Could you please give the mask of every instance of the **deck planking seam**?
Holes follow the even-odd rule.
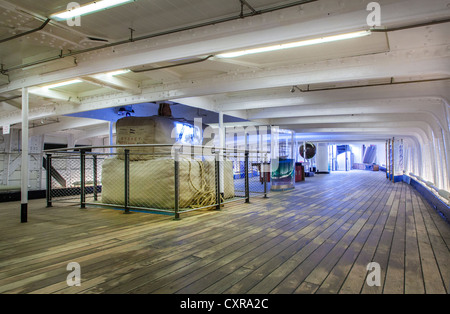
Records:
[[[326,282],[334,279],[329,279],[329,276],[339,263],[343,259],[350,253],[354,246],[358,246],[356,239],[363,233],[360,231],[353,241],[346,246],[344,250],[335,261],[334,265],[330,265],[328,271],[323,273],[322,275],[314,275],[319,272],[315,269],[296,290],[302,290],[303,288],[304,293],[314,293],[320,289],[330,289],[330,283],[324,284]],[[382,203],[383,199],[387,200],[387,196],[384,192],[388,189],[388,185],[383,185],[382,189],[376,194],[378,194],[371,206],[373,206],[375,202],[376,204],[374,211],[362,229],[365,227],[369,233],[363,243],[360,245],[361,247],[355,257],[355,261],[357,259],[369,236],[383,212],[384,206]],[[342,278],[342,282],[346,281],[350,272],[350,268],[345,278]],[[329,253],[326,258],[332,260]],[[364,281],[359,278],[358,282],[360,283]],[[337,287],[336,292],[341,289]],[[354,262],[348,266],[353,266]],[[372,219],[376,221],[372,223]],[[377,211],[379,215],[376,215]],[[372,227],[369,227],[371,223]]]
[[[269,199],[251,198],[251,204],[229,203],[221,212],[207,211],[181,215],[183,220],[175,222],[169,217],[143,214],[122,215],[117,211],[102,209],[81,210],[74,207],[63,209],[32,209],[30,215],[37,223],[25,226],[17,224],[17,212],[0,211],[3,237],[0,246],[0,292],[5,293],[258,293],[276,292],[271,281],[278,274],[277,284],[281,291],[292,293],[446,293],[449,284],[445,280],[450,270],[448,265],[450,228],[414,189],[403,183],[393,184],[378,173],[361,172],[352,177],[345,174],[313,177],[305,184],[299,184],[296,190],[283,193],[271,193]],[[383,266],[383,286],[377,289],[367,288],[362,262],[375,261],[379,256]],[[81,260],[83,283],[79,288],[66,286],[65,263]],[[97,217],[106,217],[105,224]]]

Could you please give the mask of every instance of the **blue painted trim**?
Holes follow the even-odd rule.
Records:
[[[400,182],[404,182],[404,175],[397,175],[399,176],[395,176],[394,179],[394,183]],[[392,181],[392,174],[389,174],[389,180]]]
[[[416,180],[408,176],[410,184],[413,187],[421,194],[431,207],[435,209],[446,222],[450,224],[450,206],[446,204],[433,193]]]
[[[403,182],[408,183],[406,184],[410,184],[411,180],[411,178],[409,176],[405,175],[403,175]]]

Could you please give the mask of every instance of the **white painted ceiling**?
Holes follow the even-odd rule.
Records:
[[[131,3],[81,17],[81,27],[69,26],[64,22],[52,21],[40,31],[0,43],[0,61],[4,75],[0,75],[0,125],[21,125],[21,89],[28,86],[30,93],[30,123],[49,118],[52,123],[34,132],[56,132],[69,129],[82,131],[89,127],[108,130],[105,116],[95,116],[88,112],[129,105],[147,108],[143,113],[154,112],[158,102],[169,101],[188,106],[176,113],[190,119],[201,112],[213,124],[218,112],[223,111],[229,122],[245,121],[295,130],[300,138],[325,141],[358,140],[380,141],[397,136],[426,142],[435,132],[449,132],[450,66],[450,0],[386,0],[380,1],[382,24],[372,35],[356,39],[227,59],[216,57],[220,53],[370,29],[366,22],[368,1],[338,0],[322,0],[301,4],[297,1],[247,0],[242,12],[246,17],[240,18],[242,3],[238,0],[137,0]],[[0,0],[0,41],[38,27],[53,13],[64,10],[69,1],[53,0],[36,1],[18,0]],[[45,85],[77,78],[83,82],[49,90],[41,89]],[[104,73],[127,68],[129,73],[111,77]],[[90,1],[77,1],[82,5]]]

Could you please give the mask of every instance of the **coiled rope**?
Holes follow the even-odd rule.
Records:
[[[197,160],[200,170],[200,186],[196,187],[192,179],[192,165],[191,160],[187,159],[189,166],[189,170],[188,174],[189,178],[189,182],[193,189],[196,191],[193,197],[193,204],[191,204],[190,208],[195,209],[216,205],[216,193],[215,186],[208,184],[205,178],[206,171],[205,171],[203,162]],[[223,195],[220,195],[222,203],[224,200]]]

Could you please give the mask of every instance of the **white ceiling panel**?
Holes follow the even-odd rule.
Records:
[[[368,121],[381,121],[382,114],[391,114],[399,118],[412,112],[421,112],[430,119],[436,119],[440,126],[448,125],[450,113],[448,106],[450,77],[449,22],[436,23],[450,16],[449,0],[380,0],[383,20],[379,29],[387,29],[362,38],[228,59],[218,59],[217,53],[277,44],[366,29],[367,4],[372,1],[321,0],[244,18],[113,46],[91,51],[21,69],[23,65],[68,53],[129,39],[132,28],[134,38],[232,17],[239,18],[242,3],[238,0],[138,0],[131,3],[81,17],[81,27],[70,27],[64,22],[52,22],[42,30],[0,44],[0,62],[5,70],[0,83],[0,100],[20,95],[22,86],[34,87],[77,78],[84,82],[46,91],[32,90],[30,97],[30,119],[38,121],[42,118],[113,108],[123,105],[154,104],[160,101],[174,101],[189,106],[179,114],[195,115],[199,108],[212,112],[224,111],[226,115],[247,119],[254,123],[272,121],[318,137],[322,135],[342,139],[347,133],[354,141],[359,131],[361,136],[381,138],[395,135],[395,127],[386,124],[385,133],[381,132],[382,127],[363,134]],[[40,26],[50,14],[63,10],[68,1],[0,0],[0,40]],[[20,121],[21,98],[1,102],[0,124]],[[253,9],[260,10],[298,2],[294,1],[247,0]],[[346,124],[352,112],[364,115],[356,131]],[[127,69],[132,71],[112,78],[105,77],[107,71]],[[244,13],[251,13],[251,7],[243,6]],[[397,31],[390,30],[393,26],[405,28]],[[328,121],[319,123],[325,115]]]

